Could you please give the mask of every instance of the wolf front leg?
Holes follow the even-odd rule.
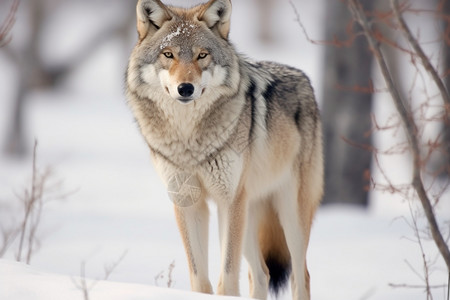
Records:
[[[175,211],[177,223],[181,235],[188,260],[190,275],[191,288],[193,291],[212,294],[212,288],[208,274],[208,236],[209,210],[205,200],[201,198],[201,200],[188,207],[175,206]]]
[[[219,232],[221,244],[221,272],[217,292],[220,295],[224,295],[239,296],[239,275],[242,250],[243,236],[245,228],[246,207],[244,190],[241,190],[232,202],[223,201],[218,203]]]

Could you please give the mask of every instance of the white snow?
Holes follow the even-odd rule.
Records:
[[[53,171],[52,183],[62,181],[61,191],[70,193],[66,200],[47,202],[38,234],[41,243],[29,266],[14,262],[17,244],[0,261],[0,299],[16,300],[83,299],[83,295],[74,282],[79,282],[80,266],[85,263],[87,279],[103,278],[104,267],[113,263],[126,251],[125,256],[112,273],[108,281],[100,281],[89,291],[92,299],[220,299],[191,293],[186,259],[174,218],[172,203],[152,167],[146,146],[126,105],[123,90],[123,75],[130,46],[114,40],[103,45],[83,64],[76,69],[58,90],[35,90],[28,96],[25,123],[30,151],[34,138],[38,139],[38,166],[42,169],[50,166]],[[408,203],[390,194],[375,192],[368,210],[337,206],[320,208],[313,227],[308,255],[313,299],[324,300],[330,299],[411,300],[426,299],[422,289],[391,288],[389,284],[423,285],[423,280],[415,273],[422,274],[422,255],[409,225],[410,215]],[[231,39],[238,49],[253,58],[279,61],[301,68],[310,76],[319,100],[321,92],[321,63],[322,47],[309,44],[294,21],[294,15],[288,1],[280,1],[273,13],[275,44],[265,45],[257,41],[258,22],[254,11],[257,1],[233,1]],[[19,205],[15,194],[20,193],[30,180],[31,156],[21,160],[0,155],[0,225],[20,220]],[[4,142],[7,121],[10,117],[17,75],[7,57],[0,52],[0,76],[2,100],[0,104],[0,142]],[[317,39],[321,38],[321,1],[297,1],[296,5],[309,34]],[[220,266],[215,207],[211,206],[210,252],[209,259],[212,286],[217,285]],[[445,266],[431,241],[424,241],[427,259],[434,262],[430,278],[432,285],[445,285],[447,281]],[[64,27],[50,26],[46,43],[55,42],[64,31],[77,32],[76,37],[81,39],[85,26],[78,30],[69,21]],[[385,160],[389,172],[404,179],[407,163],[395,157]],[[450,198],[446,194],[437,208],[440,223],[448,228],[450,216]],[[68,45],[57,47],[44,46],[45,58],[65,59]],[[241,291],[244,296],[248,296],[247,269],[243,261],[241,276]],[[169,266],[173,261],[175,266],[171,274],[173,282],[171,289],[166,288]],[[441,287],[433,290],[435,299],[444,299],[445,289]],[[387,114],[386,106],[378,105],[378,113]],[[288,291],[279,299],[291,299]],[[108,22],[119,16],[115,13]],[[23,19],[19,13],[17,23]]]
[[[173,39],[181,34],[188,36],[186,37],[190,37],[193,31],[196,27],[197,26],[187,21],[180,24],[175,31],[172,32],[165,36],[162,41],[160,47],[161,50],[165,48],[170,44]]]
[[[164,37],[160,46],[160,49],[163,49],[167,47],[174,37],[175,37],[181,34],[182,32],[181,27],[177,27],[177,30],[168,34],[168,35]]]
[[[83,279],[79,277],[73,277],[51,274],[39,271],[22,263],[0,260],[0,281],[3,285],[0,289],[0,299],[31,300],[53,300],[51,299],[77,300],[84,299],[83,293],[84,291],[80,284]],[[174,289],[166,289],[152,286],[126,283],[92,280],[86,280],[86,288],[89,299],[128,300],[158,300],[162,299],[169,300],[187,300],[191,299],[200,300],[229,299],[239,299],[235,297],[223,297],[183,291],[179,291]]]

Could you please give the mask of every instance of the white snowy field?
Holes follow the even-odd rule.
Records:
[[[83,289],[78,287],[83,279],[76,277],[72,277],[47,273],[39,271],[27,265],[10,261],[0,260],[0,282],[2,282],[2,288],[0,292],[1,299],[46,300],[55,300],[59,299],[70,300],[78,300],[83,299]],[[89,299],[128,300],[190,300],[239,299],[235,297],[212,296],[205,294],[168,289],[148,285],[92,280],[86,280],[87,292]]]
[[[89,291],[91,299],[214,299],[216,298],[190,293],[187,264],[173,215],[172,204],[151,165],[146,144],[140,136],[123,94],[123,76],[128,52],[133,44],[124,46],[115,40],[103,45],[56,90],[37,90],[30,93],[27,99],[25,123],[30,154],[24,160],[0,155],[0,226],[20,220],[18,197],[31,180],[31,149],[34,139],[38,140],[38,167],[42,170],[48,167],[52,169],[52,183],[61,182],[59,191],[70,194],[65,200],[52,200],[45,205],[38,233],[40,243],[31,260],[30,266],[14,262],[17,244],[13,245],[0,262],[0,299],[16,300],[41,299],[83,299],[82,291],[76,286],[80,281],[80,268],[84,264],[86,278],[99,282]],[[390,284],[423,285],[423,262],[419,245],[415,243],[408,203],[390,195],[377,192],[373,194],[369,210],[338,206],[324,207],[319,210],[312,232],[308,256],[313,299],[324,300],[330,299],[413,300],[426,299],[423,288],[393,288]],[[273,13],[275,43],[270,45],[258,43],[254,10],[255,1],[234,1],[231,37],[238,50],[255,59],[268,59],[290,64],[303,69],[311,79],[320,100],[322,47],[308,44],[294,20],[295,16],[288,1],[279,1]],[[4,140],[18,78],[13,66],[0,51],[0,143]],[[423,241],[426,258],[432,262],[430,283],[439,287],[433,290],[434,299],[445,299],[446,269],[431,241]],[[318,25],[322,14],[320,1],[294,1],[311,36],[320,38],[322,28]],[[215,208],[211,205],[211,218],[209,263],[213,287],[217,284],[220,263]],[[69,30],[54,23],[45,41],[55,47],[43,46],[49,53],[45,57],[64,57],[64,42],[58,43],[61,30]],[[398,177],[407,174],[408,168],[402,160],[389,158],[385,160],[388,171]],[[438,211],[441,224],[448,227],[450,216],[450,198],[448,194],[442,197]],[[241,276],[241,294],[248,297],[247,269],[243,260]],[[106,282],[102,280],[105,266],[110,266],[123,257]],[[76,17],[75,24],[66,24],[77,39],[85,32],[77,31]],[[20,10],[15,30],[23,29]],[[85,20],[91,20],[95,12],[86,12]],[[378,106],[377,112],[386,114],[386,107]],[[291,299],[288,291],[279,299]],[[12,36],[21,38],[21,31],[16,31]],[[174,269],[168,272],[173,261]],[[167,288],[170,276],[171,288]],[[418,225],[423,226],[422,217]]]

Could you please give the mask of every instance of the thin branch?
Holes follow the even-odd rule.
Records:
[[[289,2],[294,12],[295,16],[295,21],[297,22],[305,37],[308,41],[309,42],[313,44],[320,44],[320,43],[310,37],[300,18],[300,15],[295,5],[292,0],[289,0]]]
[[[104,276],[102,280],[108,280],[110,276],[120,263],[121,263],[128,253],[128,250],[125,250],[117,260],[111,264],[107,265],[104,266],[104,272],[105,272]]]
[[[2,242],[0,248],[0,258],[4,256],[4,255],[12,244],[19,234],[20,230],[19,228],[9,228],[7,229],[0,225],[0,230],[2,238]]]
[[[446,286],[445,284],[439,285],[431,285],[427,286],[423,285],[417,285],[403,284],[399,284],[389,283],[388,285],[393,288],[406,288],[411,289],[409,288],[416,289],[424,289],[428,288],[432,289],[445,288]]]
[[[89,295],[90,291],[94,288],[99,281],[99,279],[91,280],[91,283],[88,285],[86,278],[85,267],[86,269],[86,262],[82,260],[80,267],[80,278],[77,280],[72,277],[72,281],[76,288],[82,291],[84,300],[89,300]],[[125,250],[117,260],[111,264],[104,266],[104,276],[101,280],[106,281],[117,267],[123,260],[127,254],[129,250]]]
[[[350,22],[346,28],[348,36],[348,40],[340,40],[334,36],[333,40],[327,41],[329,40],[316,40],[310,37],[304,25],[301,20],[300,15],[297,8],[292,0],[288,0],[291,6],[295,15],[294,21],[298,24],[303,34],[307,40],[309,42],[316,45],[331,45],[337,47],[350,47],[353,43],[358,34],[352,31],[353,26],[353,22]]]
[[[159,274],[158,272],[154,278],[154,282],[156,286],[159,286],[159,280],[164,278],[164,270],[160,271]]]
[[[84,300],[89,300],[89,288],[87,287],[87,283],[85,273],[85,265],[86,265],[85,261],[83,261],[80,266],[80,282],[78,286],[78,288],[82,290],[83,294]]]
[[[427,296],[428,299],[432,299],[431,288],[429,278],[430,273],[429,268],[429,263],[426,257],[423,245],[418,226],[416,218],[417,218],[417,213],[415,216],[411,205],[411,202],[409,202],[409,207],[412,220],[413,229],[421,252],[423,264],[423,268],[424,276],[423,280],[425,283],[425,288]]]
[[[169,265],[168,272],[168,273],[167,277],[168,275],[167,287],[170,288],[172,287],[174,283],[173,281],[173,277],[172,273],[174,268],[175,268],[175,261],[171,261],[173,262]]]
[[[35,249],[34,246],[36,243],[38,247],[39,246],[39,242],[36,238],[36,233],[39,226],[38,226],[40,222],[42,214],[43,204],[42,200],[42,196],[41,195],[38,199],[37,197],[37,204],[36,202],[35,207],[33,210],[33,218],[32,218],[29,226],[28,247],[26,262],[28,264],[30,264],[31,258]]]
[[[419,44],[416,38],[412,35],[411,31],[405,21],[398,8],[398,0],[390,0],[393,11],[396,18],[400,26],[400,27],[412,48],[414,49],[415,53],[420,59],[423,65],[432,78],[439,90],[442,98],[446,106],[447,116],[448,117],[450,110],[450,97],[448,92],[438,73],[435,69]]]
[[[5,21],[4,22],[0,27],[0,47],[4,46],[10,42],[11,38],[12,37],[8,37],[9,34],[15,22],[15,16],[20,1],[18,0],[14,0],[14,1],[11,6],[10,10]]]
[[[173,274],[172,274],[175,267],[175,261],[172,261],[170,265],[168,266],[167,275],[167,280],[166,284],[168,288],[169,288],[173,287],[174,283],[173,278]],[[154,278],[155,285],[158,286],[159,286],[159,280],[163,280],[165,276],[164,275],[165,271],[163,270],[157,274]]]
[[[24,243],[26,233],[29,226],[30,216],[34,208],[36,200],[36,189],[37,185],[36,182],[37,178],[36,159],[37,146],[38,144],[36,139],[35,141],[33,150],[32,169],[32,173],[31,192],[29,196],[27,190],[23,199],[25,209],[25,213],[21,228],[18,252],[17,257],[16,256],[17,261],[22,261],[22,254]]]
[[[399,92],[394,83],[379,45],[373,36],[373,31],[365,15],[361,5],[358,0],[349,0],[349,7],[354,18],[360,24],[377,61],[380,67],[382,73],[393,99],[396,108],[402,120],[411,149],[413,157],[413,175],[412,184],[420,200],[429,224],[433,238],[438,248],[446,263],[448,272],[450,273],[450,251],[439,229],[430,200],[425,190],[421,176],[421,171],[422,161],[420,155],[419,142],[417,137],[418,129],[411,113],[405,105]]]

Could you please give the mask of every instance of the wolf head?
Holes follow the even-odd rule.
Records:
[[[158,0],[139,0],[137,4],[137,27],[139,39],[131,57],[128,72],[128,84],[137,91],[140,95],[155,101],[183,103],[189,103],[195,100],[207,102],[227,94],[231,94],[230,90],[234,89],[237,81],[232,69],[237,70],[237,59],[233,48],[228,41],[230,26],[231,4],[230,0],[212,0],[204,4],[188,9],[167,6]],[[234,80],[229,79],[234,76]]]

